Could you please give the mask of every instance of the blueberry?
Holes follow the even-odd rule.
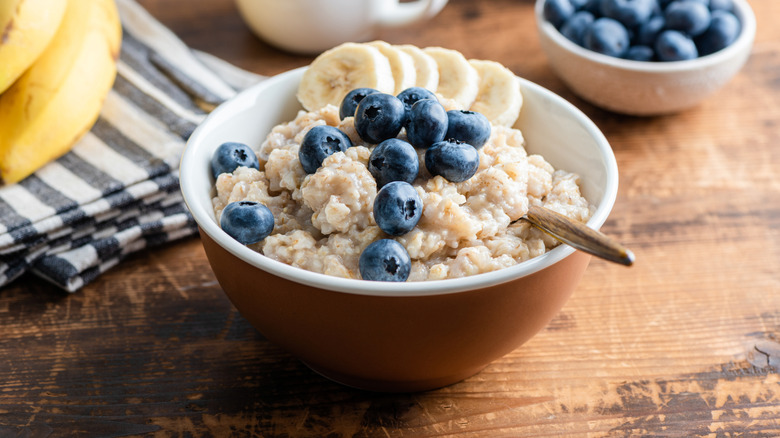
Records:
[[[625,58],[630,60],[641,61],[652,61],[655,55],[654,51],[651,47],[643,45],[635,45],[630,47],[626,53]]]
[[[654,16],[663,15],[663,9],[660,4],[659,0],[654,0],[653,13],[652,11],[651,18]]]
[[[583,6],[582,6],[581,10],[589,12],[595,16],[600,15],[601,0],[587,0]]]
[[[367,96],[359,103],[355,115],[355,127],[360,137],[368,143],[377,144],[386,139],[396,137],[402,128],[405,114],[404,105],[399,99],[392,95],[381,93],[375,93]]]
[[[699,52],[700,56],[711,54],[728,46],[736,40],[740,32],[740,23],[736,16],[730,12],[723,10],[715,10],[712,14],[712,19],[709,28],[702,34],[695,39],[695,42]]]
[[[560,32],[567,38],[576,44],[582,46],[585,32],[595,19],[593,14],[587,11],[578,11],[569,18],[562,26]]]
[[[376,195],[373,206],[374,219],[381,230],[390,235],[399,236],[408,233],[416,226],[422,214],[423,204],[415,188],[409,183],[402,181],[393,181],[382,187]]]
[[[397,97],[404,104],[405,112],[404,126],[408,121],[412,106],[419,100],[428,99],[437,100],[437,98],[433,92],[421,87],[409,87],[397,95]]]
[[[595,20],[585,33],[584,42],[584,47],[602,54],[615,57],[622,57],[628,49],[629,43],[629,35],[627,29],[619,21],[606,17],[602,17]]]
[[[635,36],[635,44],[640,45],[648,46],[652,47],[661,31],[663,31],[665,27],[665,19],[660,15],[652,17],[647,21],[638,26]]]
[[[419,161],[417,153],[411,144],[396,138],[392,138],[381,142],[372,152],[368,164],[368,169],[375,179],[380,188],[393,181],[403,181],[408,183],[412,183],[418,175],[419,167]]]
[[[657,4],[655,0],[602,0],[601,9],[603,16],[617,20],[627,28],[633,28],[648,20],[655,8]]]
[[[245,144],[234,142],[225,142],[219,146],[212,157],[210,164],[212,173],[215,179],[222,173],[231,173],[237,168],[241,166],[259,169],[259,162],[253,150]]]
[[[574,7],[575,11],[578,11],[584,9],[588,4],[591,0],[569,0],[572,6]]]
[[[439,175],[452,182],[461,182],[467,180],[475,174],[479,166],[479,155],[477,150],[469,144],[463,143],[456,140],[446,140],[436,143],[427,150],[425,154],[425,165],[428,171],[433,175]]]
[[[262,240],[270,234],[274,227],[274,217],[271,211],[264,205],[257,202],[247,201],[231,202],[223,209],[220,221],[221,228],[230,236],[242,244],[247,245],[256,243]]]
[[[679,0],[669,4],[665,10],[666,28],[670,30],[676,30],[693,37],[702,34],[709,27],[711,19],[711,15],[708,7],[699,1],[689,0]]]
[[[575,11],[575,9],[570,0],[546,0],[543,6],[543,16],[548,21],[556,28],[560,28],[563,24]]]
[[[378,90],[371,88],[358,88],[349,92],[344,98],[341,103],[339,113],[340,119],[343,120],[347,117],[354,116],[357,107],[360,101],[368,95],[371,94],[378,93]]]
[[[677,61],[693,59],[698,57],[698,51],[693,41],[686,35],[678,31],[672,30],[666,30],[659,35],[655,45],[655,51],[659,60],[664,61]]]
[[[480,113],[471,111],[461,110],[451,110],[447,112],[448,121],[448,125],[445,139],[453,139],[470,145],[477,149],[481,148],[485,144],[489,138],[491,133],[491,127],[490,123],[486,117]]]
[[[711,0],[709,7],[712,12],[717,10],[721,10],[731,12],[733,12],[733,0]]]
[[[409,141],[414,147],[421,148],[425,148],[429,147],[434,143],[443,140],[448,131],[448,126],[449,120],[447,110],[436,100],[424,99],[415,103],[409,112],[409,119],[406,128],[406,133]]]
[[[359,262],[359,270],[363,280],[378,281],[388,281],[403,282],[407,280],[411,270],[411,260],[405,248],[401,244],[394,240],[388,239],[382,239],[374,242],[367,246],[360,255]]]
[[[315,173],[322,163],[324,159],[336,152],[343,151],[352,146],[351,141],[347,135],[337,128],[327,125],[319,125],[310,129],[304,137],[300,146],[298,154],[301,164],[305,172],[309,174]]]

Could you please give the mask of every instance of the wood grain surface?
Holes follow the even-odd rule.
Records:
[[[432,392],[396,395],[361,392],[325,380],[261,336],[237,313],[216,283],[197,237],[134,256],[76,294],[68,295],[35,278],[23,277],[0,291],[0,437],[243,436],[368,436],[411,437],[421,436],[780,437],[780,151],[780,0],[750,0],[759,21],[753,53],[743,70],[720,92],[695,108],[676,115],[647,118],[626,117],[602,111],[576,98],[553,74],[538,44],[530,0],[451,0],[441,14],[429,22],[380,35],[389,42],[449,46],[471,57],[501,61],[517,74],[550,89],[577,105],[602,129],[615,151],[621,175],[616,207],[602,230],[633,249],[638,260],[631,269],[594,259],[574,295],[551,324],[528,343],[463,382]],[[287,54],[263,44],[246,29],[231,0],[138,0],[188,44],[266,76],[309,63],[312,58]]]

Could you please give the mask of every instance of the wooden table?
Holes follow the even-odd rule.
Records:
[[[417,394],[383,395],[349,389],[321,378],[256,332],[233,308],[216,283],[197,237],[138,255],[71,296],[33,277],[23,277],[0,292],[0,436],[272,436],[751,436],[780,436],[780,176],[780,40],[780,1],[751,0],[759,22],[753,54],[744,69],[719,93],[694,109],[673,116],[638,118],[606,113],[576,98],[553,74],[538,44],[530,0],[453,1],[431,22],[380,35],[389,42],[447,46],[461,51],[468,57],[499,60],[516,73],[562,95],[586,112],[605,133],[617,156],[621,181],[616,207],[603,229],[635,250],[638,261],[632,269],[593,260],[575,294],[551,324],[523,347],[498,360],[476,376],[440,390]],[[251,36],[230,0],[143,0],[139,1],[187,43],[255,72],[270,75],[309,63],[312,58],[281,53]]]

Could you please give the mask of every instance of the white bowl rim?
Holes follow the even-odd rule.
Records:
[[[397,283],[342,278],[305,270],[269,258],[237,242],[225,233],[213,219],[210,197],[207,206],[198,201],[202,196],[197,193],[195,180],[197,172],[193,170],[198,163],[194,161],[200,138],[216,128],[207,122],[224,115],[230,106],[249,99],[267,87],[272,87],[279,82],[289,80],[289,76],[302,75],[305,66],[269,78],[241,92],[215,109],[190,137],[181,158],[180,171],[180,185],[185,202],[201,230],[227,251],[249,264],[277,276],[305,285],[336,292],[370,296],[428,296],[463,292],[493,286],[535,273],[566,258],[575,251],[572,247],[562,244],[544,254],[513,266],[486,273],[461,278]],[[618,187],[618,171],[615,156],[605,136],[583,112],[558,95],[532,82],[518,77],[523,88],[536,90],[567,110],[595,140],[606,163],[607,171],[602,199],[587,225],[595,229],[600,228],[606,220],[616,200]]]
[[[599,64],[629,71],[664,74],[668,74],[705,69],[711,66],[720,64],[729,60],[745,50],[750,50],[756,33],[756,18],[747,0],[733,0],[734,11],[741,24],[740,34],[731,45],[714,53],[690,60],[666,62],[652,62],[631,60],[613,57],[595,52],[582,47],[565,37],[549,22],[543,16],[543,5],[546,0],[536,0],[535,9],[536,22],[539,29],[549,38],[566,51]]]

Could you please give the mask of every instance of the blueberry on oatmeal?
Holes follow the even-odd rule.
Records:
[[[396,137],[403,126],[405,112],[404,105],[399,99],[392,95],[381,93],[375,93],[367,96],[359,103],[355,115],[355,128],[360,138],[368,143],[377,144],[386,139]]]
[[[359,260],[359,269],[362,280],[383,281],[403,282],[407,280],[411,271],[411,260],[407,251],[400,243],[390,239],[381,239],[372,243],[365,248],[361,254]]]
[[[462,182],[472,177],[476,172],[479,166],[479,155],[477,150],[471,145],[455,140],[447,140],[436,143],[425,152],[425,165],[428,171],[433,175],[439,175],[451,182]]]
[[[259,169],[259,162],[253,150],[245,144],[236,142],[225,142],[219,146],[213,155],[210,163],[212,174],[215,179],[222,173],[230,173],[240,166]]]
[[[400,236],[412,230],[417,224],[422,216],[423,204],[417,191],[411,184],[401,181],[395,181],[383,186],[376,195],[373,206],[373,212],[375,221],[381,230],[392,236]]]
[[[415,103],[409,112],[409,118],[406,128],[407,138],[412,145],[417,148],[429,148],[432,144],[444,139],[448,129],[448,115],[445,109],[437,100],[428,99],[424,99]]]
[[[411,184],[417,177],[419,170],[419,161],[417,153],[412,145],[404,141],[397,138],[393,138],[384,141],[377,146],[371,153],[368,163],[368,169],[376,181],[378,189],[393,181],[403,181]]]
[[[343,120],[347,117],[351,117],[354,116],[358,105],[367,95],[380,92],[378,90],[371,88],[358,88],[351,91],[345,96],[340,105],[339,114],[340,119]]]
[[[410,87],[398,94],[397,97],[404,104],[405,114],[404,126],[410,119],[410,113],[413,105],[420,100],[427,99],[437,100],[437,99],[434,93],[422,87]]]
[[[321,165],[324,159],[336,152],[342,152],[352,146],[352,142],[346,134],[337,128],[326,125],[319,125],[310,129],[306,134],[303,139],[298,152],[301,165],[306,173],[311,174],[315,172]]]
[[[487,118],[482,114],[478,112],[462,110],[451,110],[447,112],[448,122],[447,130],[444,139],[451,139],[466,143],[477,149],[481,148],[485,144],[489,138],[491,133],[491,125]]]
[[[246,245],[257,243],[270,235],[274,227],[274,217],[271,211],[264,205],[257,202],[249,201],[230,202],[223,210],[220,221],[221,228],[229,235],[240,243]]]

